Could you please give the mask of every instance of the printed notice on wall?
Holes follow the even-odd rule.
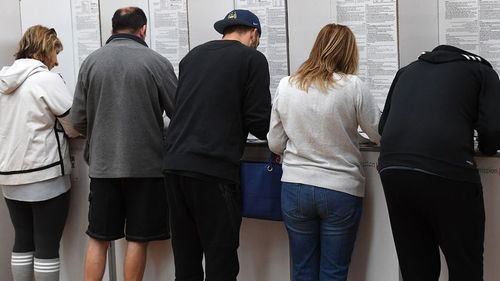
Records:
[[[439,43],[442,44],[452,45],[479,55],[488,60],[493,66],[498,73],[500,70],[500,1],[496,0],[439,0]]]
[[[380,109],[383,109],[386,97],[393,79],[399,67],[399,63],[397,21],[397,0],[332,0],[331,4],[333,19],[336,23],[342,24],[350,27],[356,37],[360,56],[359,63],[359,75],[366,82]]]
[[[99,0],[71,0],[72,10],[73,29],[74,39],[75,73],[78,73],[80,65],[89,54],[101,47],[99,8]]]
[[[149,0],[150,12],[151,42],[151,48],[167,58],[173,65],[176,73],[178,74],[178,66],[181,59],[188,53],[189,49],[188,22],[186,0]]]
[[[271,94],[274,100],[275,92],[281,78],[289,75],[287,35],[287,21],[286,17],[287,13],[285,0],[235,0],[235,9],[246,9],[251,11],[257,15],[261,23],[262,33],[258,50],[264,54],[268,60],[270,73],[270,88]]]

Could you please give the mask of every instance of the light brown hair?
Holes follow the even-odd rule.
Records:
[[[357,72],[358,68],[359,55],[355,37],[351,30],[346,26],[332,23],[325,26],[319,32],[313,47],[308,58],[291,77],[290,83],[297,83],[298,88],[307,92],[311,85],[317,86],[321,91],[325,92],[334,85],[335,81],[333,77],[333,73],[348,74],[353,74]]]
[[[15,59],[28,58],[36,59],[47,65],[50,60],[50,55],[54,49],[58,53],[63,50],[63,46],[57,35],[56,31],[52,28],[50,29],[44,26],[39,25],[35,25],[28,28],[19,42],[17,51],[15,55]]]

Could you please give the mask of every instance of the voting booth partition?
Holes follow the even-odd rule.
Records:
[[[9,5],[2,4],[2,9],[0,9],[0,24],[6,28],[4,32],[0,32],[0,65],[2,66],[11,64],[14,60],[13,55],[15,51],[16,44],[19,40],[21,35],[21,22],[18,1],[10,1]],[[0,231],[0,239],[1,243],[0,250],[0,280],[12,280],[10,272],[10,252],[14,238],[14,234],[7,207],[2,197],[0,204]]]
[[[353,1],[339,0],[315,0],[313,5],[311,1],[295,0],[80,0],[12,0],[3,2],[0,11],[0,23],[4,30],[0,35],[0,66],[11,65],[17,42],[28,27],[37,24],[55,28],[64,45],[64,50],[58,55],[59,65],[53,71],[61,73],[70,91],[74,89],[80,64],[87,55],[104,44],[111,33],[111,17],[116,9],[125,6],[137,6],[144,10],[148,18],[147,42],[150,47],[169,59],[178,72],[178,63],[189,50],[207,41],[222,38],[212,27],[214,22],[222,18],[233,8],[251,9],[260,17],[263,28],[260,50],[268,58],[271,75],[271,91],[272,95],[280,78],[294,72],[307,57],[319,30],[327,23],[335,22],[349,25],[356,36],[360,53],[360,76],[367,82],[381,109],[391,82],[398,68],[406,65],[416,59],[421,52],[430,50],[439,44],[451,44],[479,54],[491,61],[496,70],[500,70],[500,38],[495,31],[500,29],[500,2],[481,0],[422,0],[418,1],[372,0]],[[349,281],[401,281],[384,195],[376,167],[378,152],[372,148],[364,148],[362,153],[366,179],[366,195],[364,199],[364,210],[353,255],[349,276]],[[282,222],[244,218],[242,223],[239,253],[241,268],[238,281],[290,281],[290,263],[286,230]],[[84,139],[77,139],[70,142],[73,167],[70,211],[61,244],[61,280],[82,280],[84,259],[87,241],[86,234],[89,184],[88,167],[83,158]],[[496,157],[477,157],[483,184],[486,212],[485,255],[485,281],[500,281],[500,241],[500,158]],[[174,263],[170,241],[151,242],[144,280],[174,280]],[[0,280],[11,281],[10,266],[10,252],[14,235],[5,202],[1,199],[0,204]],[[109,258],[104,280],[122,280],[125,240],[120,240],[115,243],[111,257],[116,257],[116,264]],[[269,152],[265,145],[247,150],[245,157],[267,157]],[[443,260],[441,281],[447,280],[446,265]]]

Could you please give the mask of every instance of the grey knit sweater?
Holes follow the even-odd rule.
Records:
[[[364,196],[364,174],[361,163],[361,155],[358,144],[358,127],[359,125],[372,141],[378,143],[380,137],[377,130],[380,115],[380,111],[367,89],[359,78],[353,75],[343,75],[333,74],[336,81],[335,87],[326,93],[320,91],[312,85],[307,93],[289,84],[289,77],[283,78],[279,85],[271,116],[270,130],[267,136],[270,150],[283,156],[283,171],[282,182],[301,183],[343,192],[360,197]]]
[[[119,34],[111,37],[107,44],[87,57],[81,66],[75,92],[74,100],[70,115],[75,128],[87,137],[89,170],[90,177],[99,178],[143,177],[162,177],[161,169],[163,157],[162,145],[163,129],[163,112],[170,116],[172,112],[177,80],[171,63],[165,58],[147,47],[143,40],[131,35]]]

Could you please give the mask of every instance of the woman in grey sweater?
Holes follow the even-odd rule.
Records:
[[[281,80],[273,106],[269,132],[267,137],[271,151],[283,156],[282,197],[283,218],[289,235],[293,267],[293,280],[331,280],[338,281],[347,279],[348,268],[361,215],[365,179],[361,163],[361,155],[358,144],[358,125],[367,134],[371,141],[378,143],[380,137],[377,131],[380,111],[364,84],[356,74],[358,67],[358,52],[355,37],[348,27],[336,24],[327,24],[319,33],[309,57],[291,77],[286,77]]]

